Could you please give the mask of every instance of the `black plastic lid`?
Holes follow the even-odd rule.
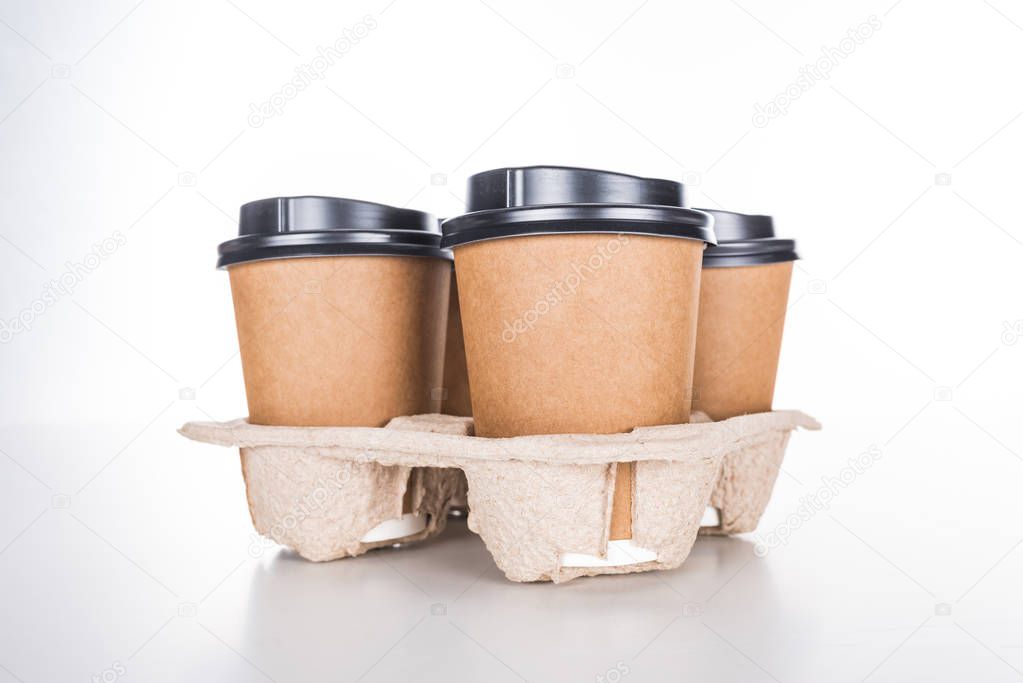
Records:
[[[444,221],[442,225],[444,247],[458,246],[477,241],[536,234],[567,233],[630,233],[685,238],[715,243],[711,220],[705,213],[685,207],[684,186],[680,183],[669,180],[646,178],[606,171],[558,166],[534,166],[530,167],[495,169],[471,176],[468,181],[467,213]]]
[[[714,229],[718,239],[717,245],[708,247],[704,252],[703,266],[712,268],[760,265],[797,260],[794,240],[776,238],[772,217],[764,215],[749,215],[726,211],[707,209],[699,209],[714,218]]]
[[[450,259],[450,252],[441,248],[437,220],[427,213],[364,201],[329,197],[303,196],[262,199],[244,204],[240,209],[239,236],[218,246],[218,269],[250,261],[321,256],[352,255],[390,255],[421,256]]]
[[[719,243],[743,240],[771,238],[775,237],[773,217],[765,215],[750,215],[720,210],[701,208],[700,210],[711,215],[714,219],[715,233]]]
[[[620,173],[571,167],[549,166],[495,169],[473,175],[468,180],[467,212],[504,208],[558,204],[637,204],[685,207],[684,185],[676,181],[639,177]]]

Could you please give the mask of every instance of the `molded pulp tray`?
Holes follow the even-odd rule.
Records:
[[[179,431],[196,441],[240,448],[250,510],[256,530],[315,562],[359,555],[377,546],[426,539],[442,531],[462,469],[468,481],[469,528],[481,536],[499,568],[513,581],[565,581],[579,576],[676,568],[686,559],[700,528],[700,520],[708,504],[718,508],[721,521],[717,533],[752,531],[765,508],[792,429],[819,429],[818,422],[798,411],[773,411],[720,421],[638,428],[629,433],[606,435],[551,435],[493,439],[472,436],[472,419],[437,414],[394,418],[385,428],[339,427],[280,427],[251,425],[241,419],[224,423],[192,422]],[[617,462],[635,462],[631,546],[609,540],[611,503]],[[401,519],[409,485],[413,512],[426,517],[426,526],[402,538],[366,542],[367,533],[390,520]],[[632,546],[640,551],[632,560],[608,562],[609,550],[619,557]],[[565,561],[580,556],[590,557],[594,562]]]

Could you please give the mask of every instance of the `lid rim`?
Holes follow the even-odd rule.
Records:
[[[710,269],[762,265],[768,265],[787,262],[793,262],[800,259],[796,254],[750,254],[723,259],[705,259],[702,265],[703,269]]]
[[[323,242],[313,243],[307,242],[275,244],[264,244],[257,247],[242,249],[223,249],[219,251],[216,268],[221,269],[250,262],[296,258],[322,257],[367,256],[403,256],[436,258],[450,262],[453,258],[450,251],[436,246],[421,244],[376,242],[372,243],[349,241],[351,242]]]
[[[762,239],[742,240],[721,243],[704,251],[703,267],[709,268],[750,265],[761,265],[782,262],[799,260],[794,240],[783,238],[766,238]]]
[[[641,234],[699,240],[709,244],[716,242],[710,217],[704,213],[693,209],[671,206],[631,204],[560,204],[512,207],[471,212],[442,222],[442,247],[449,248],[480,241],[535,234],[567,234],[608,233]]]

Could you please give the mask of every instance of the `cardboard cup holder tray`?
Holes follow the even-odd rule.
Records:
[[[767,504],[793,429],[820,429],[815,419],[796,411],[775,411],[710,422],[698,413],[690,424],[637,428],[628,433],[605,435],[550,435],[497,438],[472,437],[472,419],[434,414],[394,418],[383,428],[341,427],[281,427],[252,425],[243,419],[224,423],[190,422],[180,430],[185,437],[202,442],[239,448],[249,507],[255,530],[314,562],[359,555],[377,547],[427,539],[443,531],[448,511],[459,494],[462,475],[468,480],[469,528],[482,538],[496,563],[510,580],[563,582],[579,576],[670,569],[682,565],[695,542],[707,505],[718,510],[719,526],[701,532],[727,534],[753,531]],[[618,462],[633,464],[632,537],[629,541],[610,541],[611,508]]]

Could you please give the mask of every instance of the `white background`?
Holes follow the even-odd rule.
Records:
[[[1013,680],[1023,676],[1023,511],[1019,381],[1023,350],[1021,185],[1023,9],[1008,0],[845,2],[549,2],[376,0],[350,3],[199,0],[83,3],[55,0],[0,6],[0,194],[0,318],[9,325],[99,242],[119,232],[125,242],[66,292],[28,314],[32,325],[0,346],[3,392],[0,422],[0,680],[361,680],[670,680],[688,677],[744,680]],[[460,212],[465,176],[490,167],[539,163],[581,165],[687,180],[693,205],[774,214],[780,233],[797,238],[802,256],[793,285],[776,405],[804,410],[823,421],[824,432],[795,434],[760,533],[772,532],[854,457],[876,445],[881,457],[763,559],[753,555],[755,537],[700,541],[682,569],[663,573],[576,581],[564,586],[511,584],[503,579],[479,540],[458,524],[433,545],[316,566],[273,548],[255,557],[236,455],[182,440],[173,430],[189,419],[232,419],[245,411],[227,277],[213,268],[216,244],[233,236],[238,204],[268,195],[344,195],[450,214]],[[250,106],[268,100],[306,63],[369,15],[376,27],[318,80],[257,128],[249,125]],[[764,127],[753,126],[753,114],[873,14],[881,26]]]

